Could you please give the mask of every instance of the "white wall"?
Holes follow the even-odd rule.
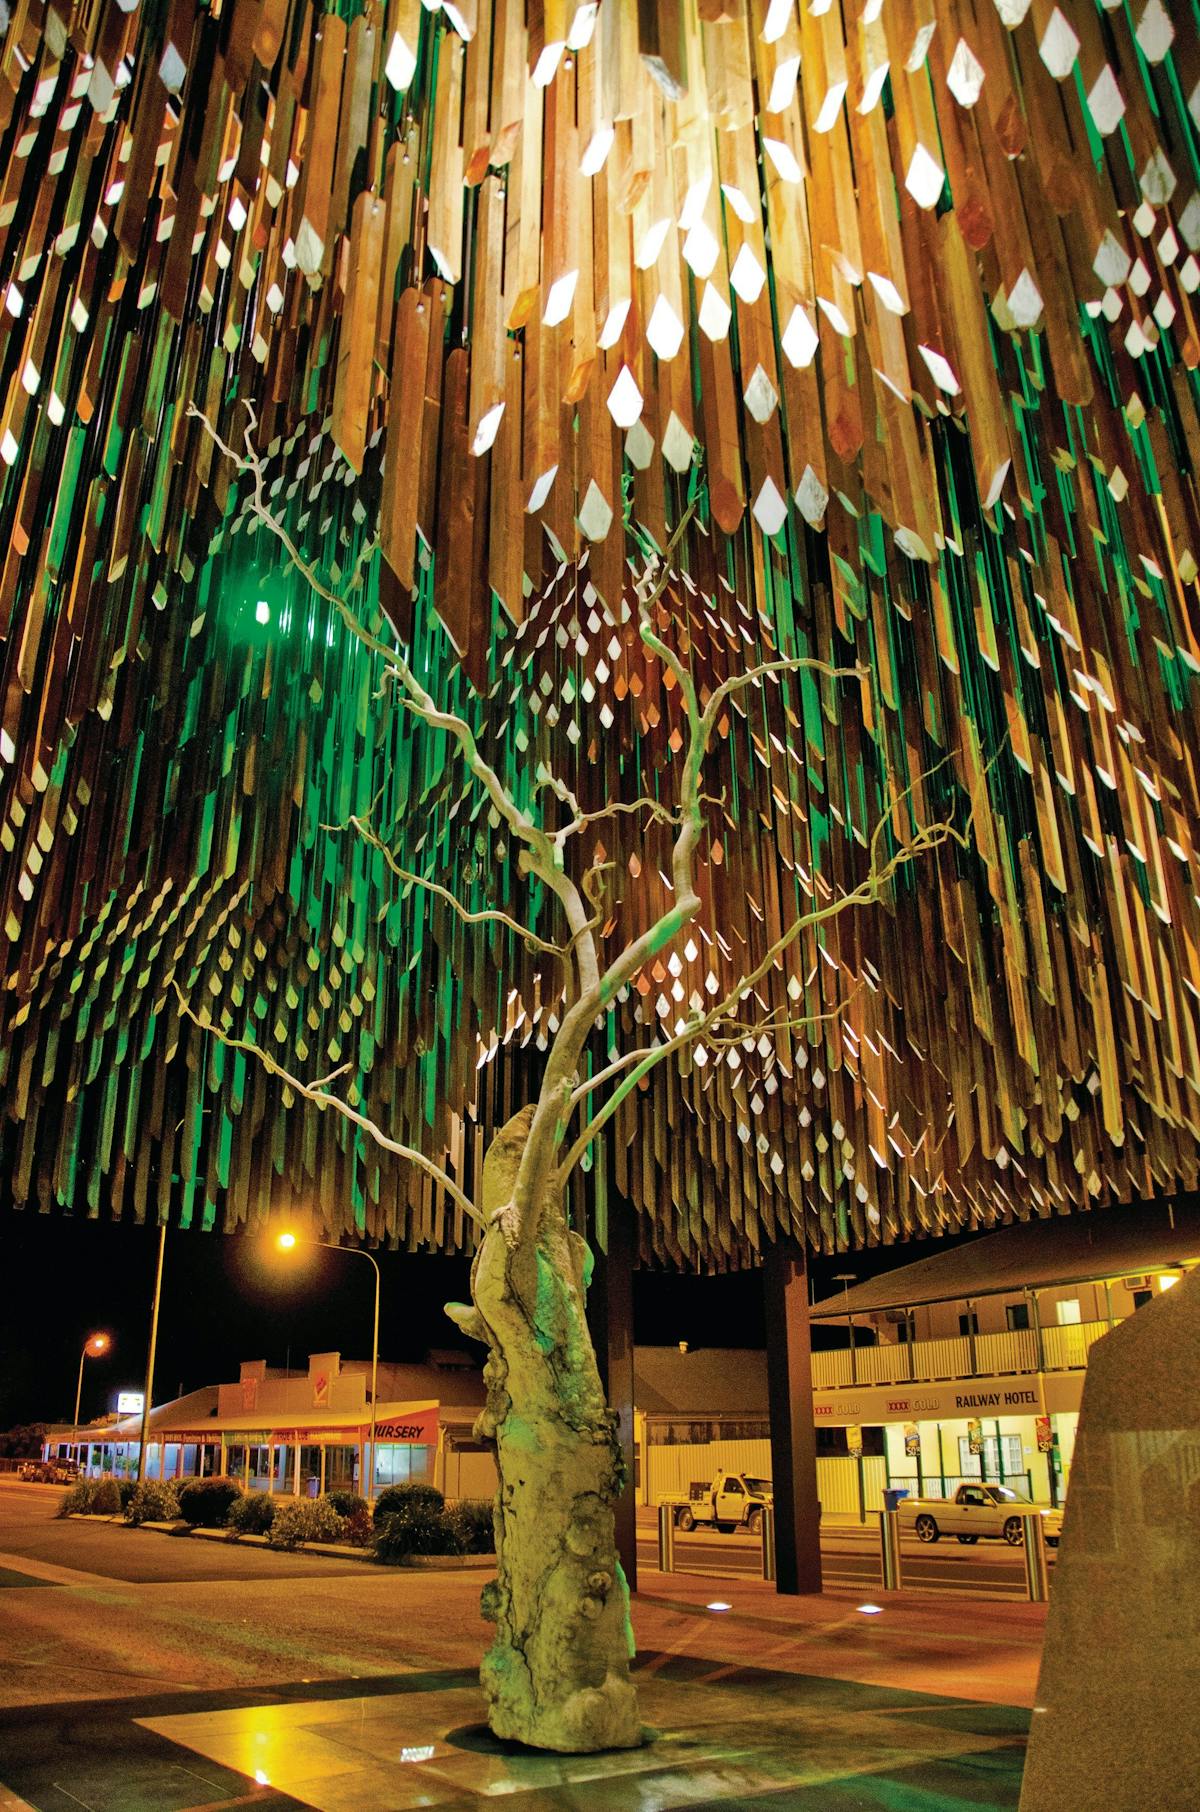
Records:
[[[462,1451],[448,1446],[443,1453],[445,1479],[441,1487],[447,1500],[465,1498],[490,1500],[496,1495],[498,1476],[494,1455],[487,1451]]]

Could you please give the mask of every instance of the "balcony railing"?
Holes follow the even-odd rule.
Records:
[[[848,1349],[812,1353],[812,1372],[814,1388],[941,1381],[981,1376],[1030,1374],[1038,1371],[1038,1336],[1033,1328],[975,1335],[974,1341],[963,1335],[906,1343],[856,1346],[853,1357]],[[1043,1370],[1059,1371],[1085,1368],[1091,1345],[1110,1328],[1105,1320],[1042,1328]]]

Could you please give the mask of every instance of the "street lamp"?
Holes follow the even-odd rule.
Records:
[[[360,1247],[347,1247],[313,1239],[304,1238],[289,1230],[277,1235],[275,1243],[278,1250],[285,1253],[292,1251],[301,1243],[352,1256],[362,1256],[371,1264],[375,1274],[374,1308],[372,1346],[370,1436],[370,1467],[365,1495],[369,1500],[373,1498],[376,1460],[376,1428],[377,1382],[380,1306],[380,1269],[372,1254]]]
[[[857,1383],[856,1353],[854,1339],[854,1330],[853,1315],[847,1310],[849,1337],[851,1384]],[[844,1289],[844,1296],[848,1301],[849,1284],[856,1280],[856,1274],[850,1273],[834,1274],[833,1281],[843,1283]]]
[[[93,1334],[86,1339],[81,1352],[74,1412],[73,1427],[78,1428],[80,1412],[84,1364],[87,1357],[100,1357],[108,1351],[111,1345],[110,1337],[101,1331]]]

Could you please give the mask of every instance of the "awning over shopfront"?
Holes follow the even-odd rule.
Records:
[[[270,1426],[260,1414],[237,1414],[199,1422],[193,1419],[171,1421],[171,1404],[153,1414],[150,1435],[151,1445],[186,1443],[270,1444],[353,1445],[371,1438],[372,1422],[360,1409],[338,1416],[324,1412],[307,1423],[302,1417],[290,1416],[286,1425]],[[437,1445],[442,1407],[436,1399],[416,1402],[381,1404],[375,1425],[376,1444]],[[128,1417],[97,1427],[69,1431],[57,1438],[106,1444],[138,1443],[141,1437],[141,1417]]]
[[[1096,1210],[1084,1215],[1017,1223],[964,1245],[897,1268],[815,1304],[811,1312],[814,1319],[842,1318],[876,1311],[1081,1283],[1102,1278],[1181,1267],[1200,1258],[1200,1207],[1179,1203],[1147,1205],[1138,1209]]]

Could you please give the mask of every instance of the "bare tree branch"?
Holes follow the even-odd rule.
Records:
[[[400,703],[424,721],[450,735],[458,744],[469,769],[483,787],[498,814],[527,849],[526,866],[558,897],[565,913],[579,970],[581,995],[594,987],[598,966],[594,942],[588,930],[588,912],[577,887],[564,870],[552,837],[517,803],[479,749],[472,728],[460,715],[441,709],[417,679],[399,651],[376,639],[359,621],[341,594],[325,581],[314,563],[305,560],[280,519],[271,511],[265,496],[265,463],[252,442],[258,419],[252,405],[247,401],[246,453],[238,454],[218,433],[202,410],[191,404],[188,413],[198,419],[212,440],[252,481],[251,507],[255,515],[274,533],[309,586],[335,610],[351,633],[384,660],[401,688]]]
[[[173,985],[181,1013],[228,1048],[251,1056],[271,1074],[276,1075],[291,1089],[320,1108],[331,1108],[367,1134],[381,1149],[412,1163],[431,1177],[475,1224],[483,1226],[483,1217],[463,1191],[445,1171],[421,1151],[390,1138],[370,1118],[330,1091],[327,1085],[351,1067],[348,1062],[319,1082],[307,1084],[289,1072],[264,1050],[250,1041],[237,1038],[225,1032],[207,1014],[195,1011],[176,981]]]
[[[561,958],[569,954],[570,947],[541,938],[509,914],[498,908],[468,909],[443,885],[402,866],[384,841],[365,819],[352,813],[345,826],[321,825],[322,829],[335,833],[352,827],[367,843],[381,854],[392,873],[403,882],[418,887],[445,901],[466,924],[492,922],[505,926],[531,950]]]
[[[853,890],[799,917],[770,947],[761,960],[713,1007],[691,1015],[675,1035],[643,1052],[615,1060],[590,1086],[617,1075],[636,1056],[632,1069],[583,1128],[558,1167],[559,1180],[564,1183],[595,1137],[641,1080],[666,1057],[699,1038],[728,1015],[806,929],[832,919],[843,912],[878,900],[891,877],[911,860],[948,839],[962,837],[955,827],[940,823],[923,830]],[[577,1090],[571,1099],[582,1098]]]

